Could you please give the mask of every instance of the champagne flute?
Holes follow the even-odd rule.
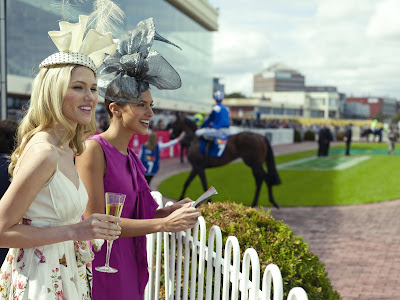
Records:
[[[108,215],[112,215],[120,218],[126,195],[124,194],[107,192],[105,193],[106,209],[106,214]],[[100,266],[95,268],[96,271],[108,273],[114,273],[118,272],[118,270],[109,266],[109,262],[113,241],[107,240],[107,245],[106,262],[104,266]]]

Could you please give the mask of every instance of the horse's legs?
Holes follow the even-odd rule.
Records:
[[[259,196],[261,188],[261,186],[263,179],[263,174],[258,171],[254,169],[252,169],[253,171],[253,175],[255,179],[256,185],[256,190],[254,198],[252,205],[252,207],[256,207],[258,203]],[[261,171],[265,174],[265,172]]]
[[[272,185],[268,183],[267,179],[266,181],[267,187],[268,188],[269,200],[273,205],[275,208],[279,209],[280,207],[279,203],[275,202],[272,191]]]
[[[189,176],[184,184],[183,190],[181,194],[180,199],[183,199],[187,189],[191,182],[198,173],[195,169],[192,169],[191,174],[190,172]]]
[[[266,173],[262,167],[263,166],[253,166],[252,168],[254,179],[255,177],[256,185],[256,191],[253,203],[252,202],[252,207],[256,207],[258,205],[258,201],[261,188],[262,183],[264,179],[267,185],[269,200],[271,204],[275,207],[279,209],[280,205],[276,202],[275,202],[272,191],[272,186],[269,182],[268,177],[268,173]]]
[[[184,164],[184,148],[185,148],[181,142],[180,160],[182,164],[183,162]]]
[[[202,184],[204,192],[205,190],[206,192],[208,188],[207,185],[207,181],[205,173],[205,169],[203,168],[199,168],[198,171],[197,171],[200,177]]]

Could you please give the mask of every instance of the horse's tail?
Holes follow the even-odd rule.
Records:
[[[265,137],[266,142],[267,146],[267,153],[266,162],[268,173],[268,182],[272,185],[277,185],[281,184],[281,180],[276,168],[275,160],[272,147],[271,146],[269,140]]]

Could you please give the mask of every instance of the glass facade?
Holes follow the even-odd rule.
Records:
[[[125,13],[125,19],[120,32],[115,37],[128,30],[132,30],[139,21],[153,17],[156,29],[159,34],[182,48],[182,50],[158,41],[154,42],[153,49],[159,52],[180,74],[182,81],[182,86],[179,90],[167,91],[161,91],[154,87],[152,91],[156,106],[159,99],[171,100],[179,104],[179,110],[190,110],[191,104],[209,107],[212,102],[213,83],[212,78],[212,44],[213,38],[212,33],[164,0],[149,0],[143,1],[121,0],[114,0]],[[58,21],[62,20],[60,7],[54,6],[54,0],[7,0],[6,4],[7,14],[7,66],[8,74],[30,77],[34,77],[38,71],[38,66],[43,59],[55,52],[56,48],[47,34],[48,31],[58,30]],[[92,2],[89,1],[74,7],[70,15],[75,16],[67,21],[78,22],[78,14],[89,14],[92,10]]]

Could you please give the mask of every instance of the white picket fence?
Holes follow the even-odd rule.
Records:
[[[242,265],[240,271],[240,247],[236,237],[230,235],[225,245],[224,257],[222,257],[222,237],[220,228],[213,225],[209,232],[208,245],[206,247],[206,224],[203,217],[199,217],[198,221],[194,229],[185,232],[173,233],[156,233],[147,235],[147,250],[149,270],[149,281],[145,291],[145,300],[159,300],[162,263],[162,248],[164,248],[164,277],[165,299],[169,300],[222,299],[238,299],[240,293],[242,300],[252,299],[271,300],[271,288],[273,284],[273,300],[283,300],[283,287],[282,278],[279,268],[273,264],[269,264],[264,271],[261,290],[260,285],[260,264],[258,255],[253,248],[247,249],[244,254]],[[309,300],[306,293],[302,287],[295,287],[289,293],[287,300]],[[161,207],[163,207],[162,196],[159,192],[152,192],[153,197]]]

